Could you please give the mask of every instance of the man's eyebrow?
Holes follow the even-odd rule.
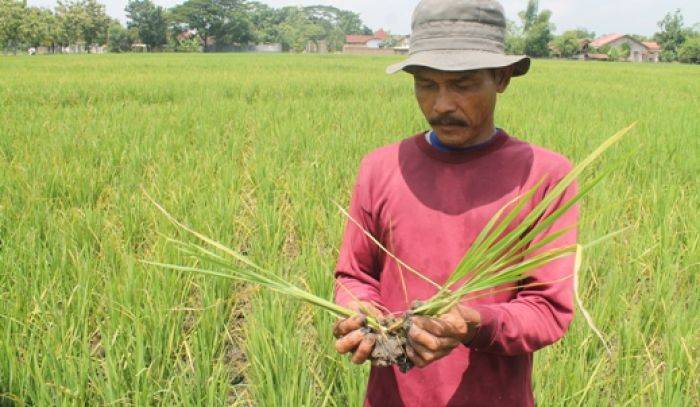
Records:
[[[450,80],[450,82],[461,82],[465,81],[472,80],[476,79],[476,75],[471,73],[468,73],[455,78]]]

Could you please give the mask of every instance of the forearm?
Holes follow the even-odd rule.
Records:
[[[380,293],[375,281],[368,276],[355,276],[337,272],[336,274],[334,299],[336,303],[342,306],[347,307],[354,302],[367,302],[375,304],[381,304]]]
[[[530,353],[552,344],[564,335],[573,317],[573,279],[575,256],[571,255],[554,261],[540,267],[525,280],[521,281],[516,295],[510,301],[498,303],[489,303],[474,305],[474,309],[480,314],[480,323],[476,335],[469,345],[471,349],[508,355],[514,355]],[[568,232],[533,253],[529,253],[530,257],[553,249],[575,245],[577,241],[576,227],[579,207],[575,206],[555,221],[533,241],[532,245],[559,231],[568,230]],[[573,184],[549,211],[550,213],[563,205],[575,196],[577,189]]]
[[[476,306],[475,310],[480,314],[481,321],[473,339],[469,342],[468,346],[475,350],[512,356],[534,352],[559,340],[567,330],[573,315],[571,308],[558,306],[543,301],[528,300],[502,304],[492,304]]]

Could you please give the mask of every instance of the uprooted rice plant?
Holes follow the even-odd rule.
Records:
[[[361,155],[427,127],[413,100],[410,77],[385,77],[383,70],[391,58],[227,55],[95,55],[0,59],[0,277],[0,403],[56,404],[161,403],[287,405],[358,405],[363,395],[367,367],[356,367],[333,352],[330,329],[334,316],[313,311],[309,306],[245,284],[153,269],[139,262],[144,258],[182,265],[192,261],[157,232],[182,240],[185,236],[144,199],[143,188],[182,221],[319,298],[331,299],[333,268],[345,219],[333,202],[346,204]],[[582,202],[581,241],[585,243],[627,226],[626,232],[588,250],[580,274],[580,293],[611,347],[611,356],[579,314],[564,340],[537,355],[534,375],[536,396],[541,404],[626,404],[687,405],[698,399],[698,257],[697,177],[700,125],[700,71],[693,66],[612,64],[536,61],[531,75],[515,80],[499,105],[498,124],[521,138],[555,149],[579,162],[612,134],[634,120],[638,128],[588,169],[590,178],[615,168]]]
[[[567,189],[573,185],[584,170],[631,129],[633,124],[613,135],[573,169],[535,204],[531,201],[542,185],[543,180],[496,212],[477,237],[453,272],[442,285],[404,263],[339,205],[341,212],[384,252],[402,264],[406,269],[435,287],[435,294],[396,315],[365,315],[365,329],[377,336],[372,355],[373,363],[384,367],[397,365],[404,374],[414,366],[408,356],[411,344],[408,338],[412,316],[440,317],[458,304],[470,298],[492,294],[494,290],[514,290],[542,284],[521,284],[531,273],[553,261],[568,256],[579,256],[576,262],[580,265],[583,245],[579,244],[567,246],[557,245],[558,239],[571,230],[570,227],[552,231],[541,239],[537,238],[576,205],[603,179],[606,173],[583,185],[580,191],[553,210],[552,205],[562,199]],[[357,312],[329,301],[293,284],[276,272],[264,269],[242,254],[180,222],[148,195],[149,200],[177,227],[197,239],[199,244],[165,237],[181,251],[204,265],[182,265],[144,260],[143,263],[170,270],[240,281],[264,288],[312,305],[340,319],[358,316]],[[607,343],[588,316],[590,327],[599,335],[609,351]],[[566,278],[577,279],[578,268]],[[582,312],[587,312],[576,293]],[[555,245],[552,249],[541,250],[548,245]],[[533,206],[530,211],[524,212],[527,206]],[[606,235],[616,236],[622,231]],[[599,237],[598,242],[607,238]]]

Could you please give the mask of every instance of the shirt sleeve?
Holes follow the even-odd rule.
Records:
[[[379,247],[368,237],[364,231],[368,232],[373,236],[378,236],[376,227],[372,212],[369,170],[368,159],[363,159],[353,192],[348,212],[357,223],[348,219],[346,224],[338,259],[335,270],[335,300],[338,305],[347,306],[354,301],[363,301],[381,304],[379,286]]]
[[[538,269],[525,280],[521,282],[521,286],[534,285],[520,290],[511,302],[479,305],[473,306],[481,314],[481,323],[475,337],[469,344],[470,349],[510,356],[532,353],[559,340],[565,333],[573,317],[573,276],[575,256],[571,255],[551,262]],[[577,235],[576,226],[578,218],[578,206],[574,206],[535,238],[534,244],[550,234],[571,227],[569,232],[528,256],[530,257],[549,250],[576,244]],[[574,184],[548,209],[545,216],[563,205],[576,195],[578,187]]]

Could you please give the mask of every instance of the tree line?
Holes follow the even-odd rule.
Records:
[[[328,6],[291,7],[273,8],[259,2],[242,0],[188,0],[169,9],[156,5],[150,0],[130,0],[125,9],[127,20],[126,26],[106,14],[104,5],[94,0],[60,0],[54,10],[27,6],[25,0],[0,0],[0,49],[17,51],[30,47],[46,47],[51,50],[59,50],[72,45],[81,44],[88,52],[93,45],[108,45],[111,52],[125,52],[131,50],[134,43],[141,43],[150,50],[195,51],[202,47],[206,50],[213,38],[217,44],[244,45],[255,43],[280,43],[285,51],[302,51],[310,43],[324,42],[330,51],[341,50],[347,34],[371,34],[372,30],[365,26],[357,13]]]
[[[94,0],[60,0],[54,10],[26,6],[26,0],[0,0],[0,49],[17,51],[27,47],[45,47],[54,50],[81,43],[89,53],[91,45],[107,44],[111,52],[127,52],[136,43],[142,44],[149,50],[191,51],[206,50],[214,38],[217,45],[245,45],[253,43],[280,43],[284,50],[301,52],[311,43],[318,45],[322,40],[330,51],[341,51],[347,34],[372,34],[372,30],[365,26],[357,13],[328,6],[291,7],[273,8],[257,1],[235,0],[188,0],[169,9],[156,5],[150,0],[130,0],[125,9],[127,20],[126,27],[106,14],[105,6]],[[540,10],[538,0],[529,0],[525,9],[519,13],[519,22],[508,21],[506,41],[507,53],[525,54],[535,57],[572,57],[580,52],[582,40],[595,38],[595,33],[584,29],[570,30],[554,36],[555,26],[551,21],[552,13],[548,10]],[[662,61],[700,62],[700,27],[686,27],[681,12],[668,13],[658,24],[659,30],[652,38],[631,35],[639,41],[656,41],[661,47]],[[608,54],[611,61],[629,58],[629,49],[607,48],[590,51]]]
[[[595,33],[584,28],[566,31],[560,35],[554,35],[555,26],[550,20],[553,14],[548,10],[539,10],[539,0],[529,0],[525,9],[518,14],[520,22],[508,21],[507,27],[506,44],[507,52],[511,54],[526,54],[533,57],[550,57],[555,55],[565,58],[573,57],[581,51],[582,40],[592,40],[596,38]],[[700,63],[700,26],[690,27],[686,26],[680,9],[669,13],[658,23],[659,31],[651,37],[647,37],[639,35],[629,35],[639,41],[655,41],[661,46],[661,60],[667,62],[677,61],[691,63]],[[624,60],[629,58],[629,47],[615,48],[605,47],[601,49],[594,49],[590,51],[607,54],[611,60]]]

